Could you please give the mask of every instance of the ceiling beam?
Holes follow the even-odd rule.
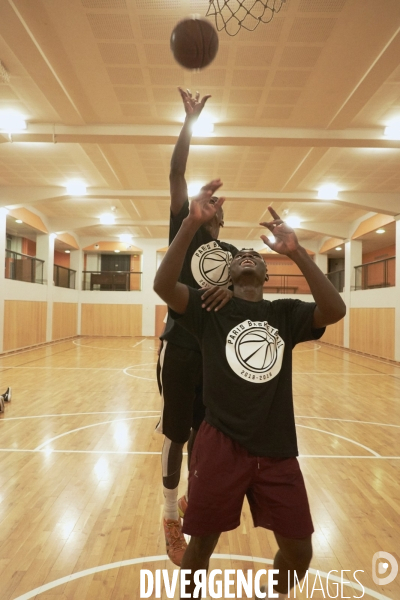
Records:
[[[246,146],[283,147],[292,146],[296,147],[383,148],[394,148],[400,149],[400,140],[391,140],[384,137],[382,128],[370,129],[327,130],[321,129],[250,127],[222,126],[217,126],[213,134],[207,137],[193,136],[191,145],[222,146]],[[70,125],[72,126],[52,124],[28,124],[27,130],[12,135],[13,143],[24,142],[59,143],[94,143],[175,145],[181,126],[175,125]]]
[[[223,190],[228,202],[235,201],[245,201],[249,200],[263,202],[267,204],[272,202],[309,203],[317,203],[324,205],[328,202],[333,204],[356,208],[371,212],[396,216],[400,214],[400,193],[362,192],[340,192],[337,199],[328,201],[318,199],[316,191],[299,192],[235,191]],[[5,186],[0,189],[0,206],[29,205],[45,200],[60,200],[69,197],[64,187],[17,187]],[[115,190],[104,188],[88,188],[86,198],[104,199],[145,198],[162,200],[169,199],[170,195],[169,190],[139,190],[135,189]]]

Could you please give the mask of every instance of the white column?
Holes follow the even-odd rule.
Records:
[[[396,216],[396,232],[395,243],[396,247],[395,270],[395,284],[396,286],[395,303],[395,360],[400,362],[400,216]]]
[[[80,335],[81,333],[81,299],[82,281],[83,275],[82,275],[84,264],[84,255],[83,251],[79,249],[80,250],[72,250],[70,254],[70,268],[76,271],[75,278],[75,289],[78,290],[78,309],[77,316],[77,334]]]
[[[157,266],[157,247],[161,247],[158,240],[158,245],[151,240],[140,245],[143,249],[142,262],[142,289],[144,301],[142,305],[142,336],[155,336],[155,308],[156,304],[161,304],[162,302],[153,290],[153,284]]]
[[[52,340],[52,329],[53,307],[53,292],[54,252],[54,244],[55,234],[38,234],[36,240],[36,258],[38,258],[45,261],[43,267],[43,277],[44,283],[47,287],[47,312],[46,335],[46,341],[48,342]]]
[[[362,241],[350,240],[345,243],[345,266],[344,283],[343,298],[347,308],[347,312],[344,321],[344,347],[348,348],[350,345],[350,320],[351,298],[351,291],[354,290],[355,282],[355,269],[354,267],[362,264]]]
[[[4,328],[4,300],[5,282],[5,278],[6,236],[6,218],[7,212],[4,208],[0,208],[0,352],[4,351],[3,350]]]
[[[328,257],[326,254],[322,254],[316,253],[314,259],[316,264],[324,274],[327,274],[328,270]]]

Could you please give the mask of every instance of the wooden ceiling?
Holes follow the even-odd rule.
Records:
[[[0,131],[0,207],[26,207],[40,215],[50,232],[67,231],[74,234],[82,247],[99,240],[116,240],[120,233],[130,233],[137,238],[167,238],[169,209],[168,175],[171,153],[183,119],[183,109],[177,85],[212,94],[205,110],[215,121],[214,133],[207,137],[194,137],[187,170],[187,182],[203,182],[221,176],[226,198],[224,239],[258,240],[268,204],[283,214],[300,217],[299,238],[315,252],[329,236],[348,240],[361,221],[378,212],[395,217],[400,213],[400,141],[386,139],[383,130],[391,119],[400,117],[400,1],[392,0],[288,0],[273,20],[252,32],[242,31],[235,37],[219,32],[220,49],[214,62],[201,72],[188,72],[175,63],[169,48],[169,37],[176,22],[190,14],[206,15],[209,0],[0,0],[0,59],[10,75],[9,82],[0,83],[0,110],[15,110],[27,117],[27,131],[10,136]],[[68,196],[64,184],[75,177],[88,185],[86,197]],[[336,201],[318,200],[318,188],[325,183],[335,183],[340,191]],[[115,207],[116,225],[100,225],[99,215]]]

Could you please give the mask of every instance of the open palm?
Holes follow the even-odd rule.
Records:
[[[190,205],[190,209],[189,213],[192,219],[201,224],[208,222],[214,217],[218,209],[224,203],[224,198],[220,197],[215,203],[209,201],[218,188],[222,186],[222,183],[220,179],[216,179],[203,186],[197,196],[193,197]]]
[[[277,253],[285,255],[289,255],[299,247],[298,239],[293,229],[288,226],[279,216],[273,208],[269,206],[269,210],[274,221],[259,223],[264,227],[268,228],[274,236],[274,241],[271,241],[267,236],[263,235],[261,237],[265,244]]]

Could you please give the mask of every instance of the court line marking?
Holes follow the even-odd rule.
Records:
[[[52,370],[84,370],[107,371],[124,371],[123,367],[116,368],[94,367],[66,367],[44,366],[11,366],[3,368],[6,370],[13,369],[29,369],[33,370],[37,369]],[[152,363],[139,363],[126,368],[129,369],[138,368],[139,370],[144,366],[150,365],[154,367],[157,363],[156,362]],[[141,370],[155,370],[153,369],[147,368]],[[2,368],[0,365],[0,373]],[[130,375],[134,378],[136,376]]]
[[[295,415],[295,418],[315,419],[335,421],[343,422],[356,423],[374,425],[389,427],[400,428],[400,425],[383,423],[379,422],[373,422],[349,419],[337,418],[326,417],[310,416],[305,416]]]
[[[107,348],[95,346],[91,346],[88,344],[79,344],[75,339],[71,342],[78,347],[88,348],[93,349],[98,349],[110,351],[127,352],[133,352],[136,347],[144,342],[149,340],[147,337],[136,344],[130,347],[130,349],[118,348]],[[146,350],[141,349],[139,350],[146,352],[154,352],[157,350],[154,348],[152,349],[144,349]]]
[[[158,410],[128,410],[124,411],[123,410],[119,411],[107,411],[89,412],[67,413],[52,414],[34,415],[29,416],[9,417],[5,417],[0,420],[0,422],[4,422],[14,420],[36,419],[41,418],[59,417],[78,416],[84,415],[113,414],[138,413],[155,413],[159,414],[161,412]]]
[[[62,449],[51,449],[45,448],[40,450],[32,449],[0,448],[0,452],[7,453],[31,453],[54,454],[78,454],[121,455],[161,455],[161,451],[129,451],[97,450],[84,450]],[[363,455],[315,455],[301,454],[297,456],[300,458],[343,459],[357,459],[380,460],[400,460],[400,456],[385,456]],[[183,455],[186,456],[188,452],[184,452]]]
[[[124,374],[133,378],[135,378],[150,381],[155,381],[156,383],[157,379],[156,378],[152,378],[142,377],[132,374],[128,373],[127,371],[134,367],[129,366],[131,367],[126,367],[123,371]],[[155,362],[154,364],[156,364]]]
[[[50,443],[56,440],[76,432],[101,425],[131,420],[135,420],[153,418],[158,415],[146,415],[148,416],[130,417],[120,419],[116,419],[109,421],[102,422],[91,424],[65,432],[48,440],[37,446],[34,450],[38,451],[41,450]]]
[[[300,353],[313,351],[318,350],[322,347],[316,343],[314,348],[313,348],[302,350],[293,350],[293,353]]]
[[[345,437],[341,435],[326,431],[321,429],[308,426],[304,425],[297,424],[296,426],[299,427],[312,430],[336,437],[344,440],[354,444],[368,451],[376,457],[379,458],[381,455],[370,448],[350,438]]]
[[[80,571],[45,584],[15,598],[13,600],[30,600],[36,596],[62,585],[87,576],[117,568],[153,562],[169,561],[168,555],[159,555],[157,556],[141,557],[107,564],[94,567]],[[265,558],[242,555],[230,554],[213,554],[210,559],[229,560],[258,563],[269,565],[273,565],[273,560]],[[365,586],[343,579],[343,585],[348,586],[353,589],[362,592],[364,591],[367,595],[378,600],[391,600],[390,598]],[[328,578],[328,573],[321,570],[310,568],[307,570],[313,575],[318,574],[324,578]],[[337,583],[341,583],[342,579],[334,575],[329,575],[329,579]]]

